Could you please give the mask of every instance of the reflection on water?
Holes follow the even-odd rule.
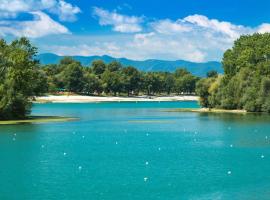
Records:
[[[57,123],[10,125],[0,126],[0,199],[121,199],[125,200],[144,199],[150,200],[163,199],[251,199],[269,199],[270,176],[268,172],[270,165],[270,127],[268,115],[244,115],[224,114],[163,112],[169,109],[198,107],[196,102],[183,102],[143,103],[135,103],[70,104],[35,104],[33,114],[38,115],[49,115],[79,117],[79,121]]]

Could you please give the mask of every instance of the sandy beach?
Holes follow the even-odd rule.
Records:
[[[102,102],[144,102],[153,101],[157,102],[162,101],[197,101],[199,97],[195,96],[162,96],[158,97],[154,96],[148,97],[148,96],[128,97],[106,97],[90,96],[70,95],[71,96],[65,95],[67,96],[63,95],[58,96],[54,95],[50,95],[48,96],[36,97],[35,103],[81,103]]]

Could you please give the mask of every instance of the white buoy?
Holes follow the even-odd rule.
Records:
[[[233,144],[231,144],[230,146],[232,149],[233,145]]]
[[[41,148],[44,148],[46,146],[42,145],[41,144]]]
[[[15,139],[17,138],[13,138],[13,141],[17,140]]]
[[[67,153],[65,152],[63,154],[65,157]]]
[[[79,166],[78,169],[81,170],[82,170],[82,166]]]
[[[265,156],[263,155],[261,155],[262,160]]]
[[[146,136],[149,136],[149,133],[147,133]]]
[[[16,136],[16,133],[14,133],[14,136]]]
[[[159,146],[158,150],[161,151],[161,148]]]
[[[117,145],[118,143],[116,140],[115,144]]]
[[[148,179],[148,177],[144,177],[144,178],[145,183]]]
[[[83,140],[85,137],[86,136],[82,136]]]
[[[265,139],[268,139],[268,136],[265,136]]]
[[[228,175],[232,175],[230,174],[233,172],[229,171],[227,173]]]
[[[147,161],[146,160],[145,165],[148,165],[150,163]]]

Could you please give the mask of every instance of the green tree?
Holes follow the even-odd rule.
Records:
[[[207,77],[209,78],[213,77],[217,77],[218,76],[218,72],[214,70],[210,70],[212,71],[207,72]]]
[[[122,69],[122,73],[124,84],[123,82],[125,91],[126,93],[127,91],[128,97],[132,91],[134,92],[139,90],[141,77],[140,74],[140,72],[135,68],[130,66]]]
[[[17,40],[14,40],[11,44],[7,44],[4,40],[0,40],[0,119],[21,119],[26,117],[30,113],[31,109],[31,103],[30,98],[41,92],[38,88],[40,89],[39,76],[38,62],[34,58],[36,55],[37,49],[31,45],[31,43],[25,38],[21,38]]]
[[[106,64],[101,60],[95,60],[97,61],[93,61],[92,65],[92,69],[93,73],[99,76],[100,78],[101,74],[103,74],[106,68]]]
[[[82,92],[83,88],[83,83],[84,85],[83,78],[83,69],[79,62],[73,62],[68,64],[65,67],[63,71],[62,71],[60,76],[63,81],[65,89],[66,89],[70,92],[75,92],[77,93]]]
[[[202,82],[207,83],[205,79],[197,85],[197,89],[198,93],[204,100],[202,104],[203,106],[223,108],[226,109],[244,109],[253,112],[270,112],[269,102],[270,74],[270,33],[261,34],[255,33],[257,34],[241,36],[238,40],[236,40],[233,47],[225,52],[223,58],[222,62],[224,70],[224,75],[220,80],[217,88],[206,95],[206,89],[202,90],[203,86]],[[208,78],[208,82],[214,78],[212,76]]]
[[[87,94],[92,94],[96,92],[99,94],[101,93],[102,89],[102,83],[100,79],[94,74],[88,73],[87,72],[84,76],[84,81],[83,92]]]
[[[121,77],[120,73],[116,71],[112,72],[108,70],[107,70],[102,74],[102,78],[103,86],[104,88],[106,93],[113,93],[115,97],[115,95],[123,90],[123,79]]]
[[[115,72],[120,70],[122,67],[121,63],[117,61],[113,61],[107,65],[107,70],[111,72]]]

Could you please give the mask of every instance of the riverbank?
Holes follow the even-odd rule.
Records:
[[[198,101],[199,97],[195,96],[150,96],[152,97],[146,96],[126,97],[111,97],[91,96],[70,95],[58,95],[60,96],[54,95],[48,95],[50,96],[37,97],[34,103],[85,103],[106,102],[148,102],[154,101],[152,102],[171,101]]]
[[[78,118],[65,117],[51,116],[32,116],[26,119],[18,120],[4,120],[0,121],[0,125],[11,125],[27,123],[44,123],[61,122],[65,122],[78,120]]]
[[[189,112],[206,113],[227,113],[240,114],[244,114],[249,113],[245,110],[231,110],[221,109],[217,109],[201,108],[196,109],[190,108],[181,108],[177,109],[170,110],[167,112]]]

